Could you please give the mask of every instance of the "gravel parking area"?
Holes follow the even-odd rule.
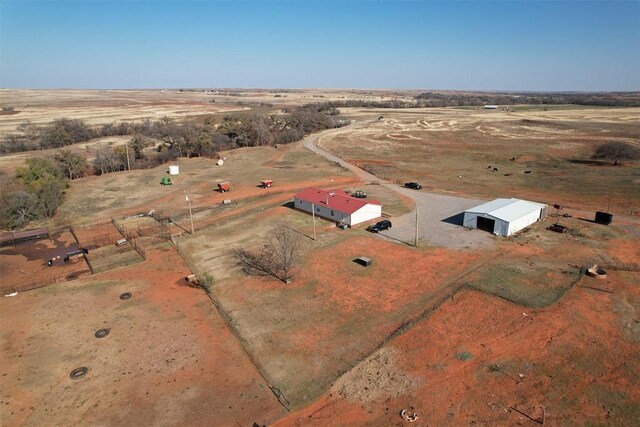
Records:
[[[389,187],[395,187],[396,191],[414,199],[419,210],[419,216],[418,221],[420,242],[436,246],[458,249],[468,248],[473,249],[492,247],[494,238],[491,234],[478,230],[467,229],[462,226],[462,218],[464,210],[485,202],[481,200],[428,193],[423,191],[406,189],[395,184],[384,184]],[[399,240],[411,244],[415,243],[415,232],[416,216],[414,212],[395,218],[391,218],[393,225],[392,229],[379,233],[392,239]]]

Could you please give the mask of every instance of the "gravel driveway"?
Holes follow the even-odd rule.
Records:
[[[332,161],[337,162],[357,175],[364,181],[376,181],[388,188],[414,200],[419,210],[419,239],[423,243],[457,249],[468,248],[475,249],[493,247],[493,236],[489,233],[474,229],[467,229],[462,226],[462,213],[467,209],[486,202],[482,200],[429,193],[422,190],[410,190],[396,184],[387,182],[343,160],[336,155],[317,145],[319,137],[341,132],[345,128],[329,130],[309,137],[302,144],[308,149]],[[396,218],[390,218],[393,224],[393,228],[379,234],[383,236],[410,244],[415,244],[415,211]]]

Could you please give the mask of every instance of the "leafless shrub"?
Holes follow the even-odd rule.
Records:
[[[270,240],[261,247],[255,250],[249,250],[241,248],[234,250],[233,255],[245,273],[249,275],[266,276],[270,276],[289,283],[293,276],[293,270],[297,265],[300,260],[302,247],[300,235],[290,228],[285,222],[280,222],[273,230],[270,235]]]

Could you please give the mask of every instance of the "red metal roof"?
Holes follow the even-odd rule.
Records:
[[[326,190],[314,188],[308,188],[296,194],[294,198],[300,199],[319,206],[323,206],[345,213],[351,214],[368,204],[380,205],[380,203],[374,200],[365,201],[365,200],[353,197],[341,190]]]

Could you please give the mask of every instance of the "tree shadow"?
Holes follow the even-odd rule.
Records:
[[[611,163],[600,160],[586,159],[570,159],[568,160],[570,163],[583,165],[602,166],[607,166],[611,165]]]

